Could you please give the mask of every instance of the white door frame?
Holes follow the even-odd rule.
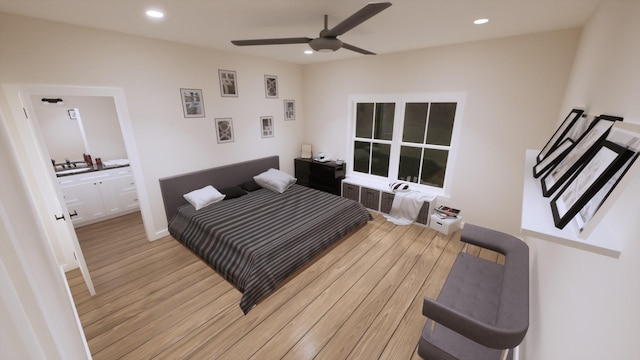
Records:
[[[20,166],[26,175],[27,185],[36,205],[41,222],[49,238],[56,240],[51,242],[59,262],[67,269],[80,267],[90,292],[95,293],[71,221],[56,221],[53,214],[69,216],[59,188],[55,183],[55,175],[51,169],[50,161],[35,115],[31,101],[31,95],[51,94],[57,96],[104,96],[113,97],[126,149],[137,186],[140,208],[148,239],[153,226],[146,190],[140,169],[137,148],[135,143],[124,92],[121,88],[90,87],[16,84],[5,84],[3,89],[13,116],[7,119],[14,147],[19,158]],[[25,120],[25,113],[29,114],[29,118]]]

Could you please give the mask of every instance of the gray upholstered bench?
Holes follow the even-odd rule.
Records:
[[[513,354],[508,351],[521,343],[527,331],[529,322],[529,248],[524,242],[510,235],[466,223],[461,235],[461,241],[492,250],[505,255],[505,264],[503,265],[462,252],[458,256],[437,299],[424,298],[423,313],[428,319],[419,341],[418,354],[425,359],[470,359],[474,360],[503,359]]]

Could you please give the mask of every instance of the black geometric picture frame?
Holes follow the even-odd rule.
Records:
[[[534,178],[538,178],[557,163],[562,160],[575,144],[570,138],[565,138],[564,141],[552,150],[551,153],[547,154],[542,161],[538,162],[533,168],[533,174]]]
[[[587,130],[570,149],[563,159],[553,166],[541,179],[542,193],[544,197],[548,197],[561,187],[564,182],[590,158],[593,153],[598,147],[597,145],[605,138],[615,121],[600,116],[595,118]]]
[[[622,165],[618,170],[582,208],[574,218],[577,224],[579,231],[589,233],[594,227],[601,216],[596,217],[596,213],[609,209],[605,204],[607,200],[610,196],[615,196],[613,191],[619,196],[625,184],[632,180],[625,178],[640,155],[640,127],[632,125],[625,126],[621,123],[617,123],[611,130],[606,140],[617,144],[636,153]],[[623,187],[618,190],[618,186]],[[606,208],[601,210],[601,206]]]
[[[191,89],[181,88],[180,90],[182,102],[184,117],[187,118],[201,118],[205,117],[204,103],[202,91],[201,89]]]
[[[237,76],[235,71],[219,69],[218,71],[221,95],[223,97],[238,97],[238,89]]]
[[[622,146],[605,140],[600,144],[591,158],[578,170],[558,193],[550,203],[555,226],[560,229],[564,228],[589,201],[607,182],[634,153]]]
[[[268,98],[277,99],[278,97],[278,80],[277,76],[273,75],[264,75],[265,91],[265,97]]]
[[[560,126],[553,135],[537,156],[537,162],[540,162],[545,159],[548,155],[552,153],[554,149],[558,147],[567,137],[572,127],[574,126],[578,119],[584,115],[584,110],[580,109],[572,109]]]
[[[285,100],[283,101],[284,105],[284,120],[286,121],[290,121],[295,120],[296,117],[295,112],[295,100],[292,100],[288,99],[290,100]]]
[[[234,137],[233,122],[232,118],[216,118],[215,120],[217,141],[219,144],[226,143],[234,142],[235,138]]]

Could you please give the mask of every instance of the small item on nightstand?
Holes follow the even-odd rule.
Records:
[[[312,158],[312,149],[310,144],[302,144],[301,149],[301,158],[310,159]]]
[[[99,157],[95,159],[96,161],[97,168],[99,169],[103,168],[103,164],[101,158],[99,158]]]

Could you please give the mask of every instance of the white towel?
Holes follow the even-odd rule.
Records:
[[[106,166],[120,166],[129,165],[129,160],[127,159],[112,159],[114,160],[109,160],[103,161],[103,165]]]
[[[384,215],[387,220],[397,225],[408,225],[413,223],[416,219],[422,206],[425,201],[431,201],[435,199],[435,196],[415,191],[411,191],[407,192],[396,192],[389,215]]]

